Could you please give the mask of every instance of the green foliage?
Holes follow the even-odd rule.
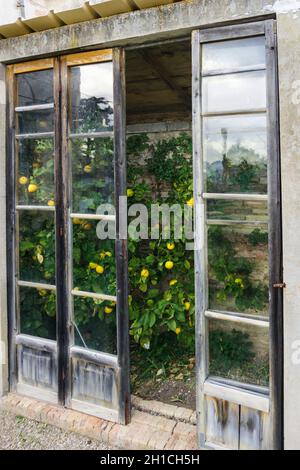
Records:
[[[233,144],[228,151],[219,157],[220,159],[215,167],[215,162],[211,164],[208,161],[207,176],[208,176],[207,185],[208,191],[213,192],[228,192],[229,189],[236,192],[246,192],[250,191],[259,192],[266,189],[264,181],[267,173],[267,166],[265,161],[253,150],[238,144]]]
[[[217,296],[218,301],[226,305],[227,299],[233,298],[237,309],[242,312],[246,310],[253,310],[260,311],[264,309],[268,301],[268,288],[252,281],[251,275],[255,268],[255,262],[251,261],[243,256],[238,256],[234,243],[224,232],[222,228],[218,226],[212,226],[209,230],[208,234],[209,254],[209,263],[211,272],[218,283]],[[209,292],[211,296],[215,295],[212,288]]]
[[[130,239],[129,244],[130,317],[131,322],[130,336],[145,349],[154,349],[154,344],[168,332],[174,335],[181,342],[188,346],[194,344],[194,284],[193,253],[185,250],[185,237],[181,240],[173,240],[175,230],[171,230],[170,239],[165,240],[163,236],[163,228],[160,224],[160,236],[158,240],[145,241]],[[192,184],[192,140],[188,135],[183,134],[178,137],[160,141],[155,144],[150,144],[147,136],[132,136],[127,148],[129,168],[128,186],[132,193],[129,203],[144,203],[149,210],[152,203],[161,204],[166,203],[171,204],[178,203],[182,205],[192,198],[193,191]],[[142,165],[138,156],[147,149],[145,160]],[[166,261],[172,261],[174,265],[170,271],[165,266]]]
[[[177,183],[181,184],[187,180],[191,181],[191,166],[192,144],[192,139],[186,134],[181,134],[181,136],[159,141],[153,148],[151,158],[148,159],[147,163],[148,171],[156,178],[157,182],[162,182]]]
[[[112,164],[114,152],[113,151],[113,141],[109,138],[90,138],[88,139],[74,139],[72,143],[72,150],[73,162],[72,166],[73,188],[73,205],[74,211],[82,213],[89,212],[95,212],[98,206],[103,203],[111,203],[113,199],[114,183],[113,165]]]
[[[233,329],[229,331],[218,329],[210,331],[210,339],[209,343],[211,363],[212,363],[212,370],[218,370],[218,375],[220,375],[220,370],[227,370],[233,368],[242,368],[247,362],[252,360],[255,356],[253,349],[253,344],[249,339],[249,335],[240,331]]]
[[[248,236],[249,243],[253,246],[256,246],[261,244],[266,245],[268,242],[268,235],[267,231],[261,231],[261,230],[257,228],[258,229],[254,229]]]
[[[254,384],[269,386],[269,365],[268,356],[258,356],[255,352],[255,347],[248,334],[235,329],[229,330],[219,328],[210,330],[209,339],[209,353],[210,357],[209,364],[210,374],[221,377]]]

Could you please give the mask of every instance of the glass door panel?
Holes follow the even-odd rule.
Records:
[[[126,277],[118,278],[118,271],[126,261],[119,258],[116,246],[118,208],[114,205],[121,194],[120,189],[119,176],[115,171],[117,158],[125,159],[125,155],[119,152],[119,142],[125,139],[125,122],[122,122],[122,128],[115,129],[116,118],[114,114],[115,103],[117,99],[117,110],[123,110],[119,98],[125,92],[120,87],[120,77],[118,73],[118,56],[112,51],[101,51],[100,55],[96,52],[94,58],[91,53],[87,61],[85,54],[65,57],[62,66],[67,78],[65,82],[68,87],[65,91],[68,113],[65,117],[67,121],[65,138],[68,150],[67,161],[69,172],[65,175],[68,182],[68,251],[70,257],[68,271],[68,287],[67,294],[70,299],[69,316],[73,327],[70,339],[70,407],[115,421],[125,422],[129,419],[128,384],[123,388],[120,381],[120,375],[129,373],[119,368],[120,344],[128,333],[128,329],[120,329],[120,317],[127,319],[127,306],[119,304],[119,298],[126,286]],[[123,350],[123,355],[128,355],[127,351]]]
[[[54,121],[54,62],[50,61],[44,70],[37,70],[33,63],[32,71],[28,71],[28,63],[24,73],[21,66],[11,66],[9,72],[11,79],[10,98],[11,102],[10,118],[15,124],[11,142],[15,157],[11,162],[14,192],[10,195],[12,200],[11,213],[15,229],[11,246],[13,265],[15,309],[12,316],[15,326],[15,333],[11,346],[16,348],[16,368],[12,367],[13,381],[16,391],[32,396],[43,396],[48,400],[57,402],[58,387],[57,372],[56,313],[57,309],[56,288],[56,237],[55,204],[56,195],[54,170],[55,166],[54,143],[55,136]]]
[[[276,380],[274,338],[275,325],[280,312],[274,308],[275,289],[272,282],[279,272],[280,260],[275,261],[274,228],[279,229],[280,207],[273,205],[281,188],[277,178],[278,160],[278,148],[272,146],[277,131],[273,98],[275,89],[274,47],[271,22],[254,24],[248,35],[241,26],[232,28],[229,40],[227,28],[218,29],[215,33],[202,31],[194,32],[193,50],[194,116],[194,172],[196,224],[196,305],[199,365],[198,376],[200,446],[240,448],[240,430],[243,424],[239,419],[250,407],[254,415],[264,416],[264,426],[254,431],[265,437],[259,446],[269,448],[277,445],[272,436],[278,417],[274,408],[275,388],[281,386]],[[229,422],[232,429],[227,433]],[[277,231],[276,240],[281,237]]]

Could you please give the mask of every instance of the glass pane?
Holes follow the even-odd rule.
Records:
[[[99,205],[103,203],[112,203],[114,199],[114,166],[113,139],[109,138],[86,138],[84,139],[76,139],[72,140],[72,164],[73,186],[73,212],[86,213],[95,213]]]
[[[31,211],[20,211],[19,216],[19,278],[24,281],[44,283],[51,284],[55,284],[55,240],[54,213]]]
[[[217,70],[223,70],[235,68],[253,67],[254,68],[260,65],[265,65],[265,37],[257,37],[209,43],[203,45],[203,74]]]
[[[267,202],[249,201],[241,201],[219,200],[207,200],[207,216],[209,220],[213,220],[217,219],[222,220],[232,220],[248,222],[261,222],[268,223],[268,211]]]
[[[53,69],[41,71],[19,74],[17,76],[18,98],[18,106],[30,106],[34,105],[43,104],[53,103],[54,99],[53,94]]]
[[[239,312],[251,314],[268,315],[269,284],[268,247],[268,233],[267,228],[251,226],[208,226],[208,269],[209,291],[209,309],[223,311]]]
[[[74,133],[82,133],[104,131],[111,131],[113,128],[113,66],[111,62],[87,65],[71,68],[71,110],[72,116],[71,131]]]
[[[206,189],[207,192],[239,192],[263,193],[267,193],[267,148],[266,115],[256,115],[250,116],[242,115],[244,116],[218,117],[203,118],[204,153]]]
[[[269,332],[268,328],[254,326],[250,325],[234,324],[229,321],[209,320],[209,353],[210,357],[209,366],[209,373],[212,375],[254,385],[269,386]]]
[[[75,343],[77,346],[86,347],[99,351],[116,355],[117,351],[116,316],[116,306],[114,302],[102,301],[90,298],[74,297],[74,316],[75,326],[74,330],[75,336]]]
[[[17,177],[17,185],[18,203],[28,205],[54,205],[54,196],[55,192],[54,183],[54,151],[52,139],[21,139],[18,144],[19,154],[19,165]]]
[[[55,292],[44,289],[40,289],[21,287],[19,290],[20,314],[21,333],[28,334],[34,336],[55,340],[56,338],[56,296]]]
[[[214,112],[245,111],[256,109],[266,108],[266,80],[265,71],[257,71],[255,72],[230,74],[221,76],[203,77],[203,112]]]
[[[82,291],[112,295],[116,295],[116,277],[115,254],[115,240],[100,240],[97,235],[97,226],[106,222],[80,220],[82,219],[73,219],[73,283],[74,289],[78,289]],[[111,226],[114,226],[114,222],[110,222]]]
[[[26,111],[17,113],[18,121],[18,129],[17,133],[20,134],[41,133],[53,131],[54,127],[54,115],[52,110],[41,110],[37,111]]]

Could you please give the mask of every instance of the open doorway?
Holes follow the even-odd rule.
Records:
[[[130,239],[128,244],[129,252],[129,287],[131,355],[131,385],[133,393],[145,399],[152,399],[188,408],[195,409],[195,355],[194,250],[186,250],[185,233],[180,240],[175,238],[174,225],[167,236],[164,232],[162,218],[159,225],[159,237],[140,240]],[[178,42],[131,50],[126,53],[127,123],[127,153],[128,205],[143,204],[150,213],[151,204],[179,205],[183,209],[185,204],[193,206],[191,86],[191,43],[187,41]]]

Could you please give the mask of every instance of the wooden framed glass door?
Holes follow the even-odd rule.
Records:
[[[126,424],[130,416],[128,329],[127,244],[126,238],[127,226],[123,240],[120,216],[120,196],[126,196],[126,169],[125,136],[126,123],[125,100],[124,51],[116,49],[65,56],[61,59],[62,117],[62,186],[65,190],[63,194],[65,246],[67,263],[65,274],[65,296],[68,300],[63,336],[66,340],[65,368],[66,372],[66,401],[72,408]],[[98,231],[108,223],[111,238],[101,239]],[[115,213],[104,211],[106,203],[115,206]]]
[[[55,73],[59,64],[53,59],[47,59],[7,67],[7,79],[9,94],[9,114],[7,176],[8,200],[8,279],[10,346],[10,388],[22,394],[43,398],[52,402],[58,402],[58,355],[56,321],[57,316],[56,223],[55,201],[57,196],[55,170],[58,161],[55,157],[56,140],[55,111],[57,107],[55,88]]]
[[[282,301],[281,224],[279,147],[278,140],[276,57],[276,22],[263,22],[193,32],[193,119],[196,240],[195,262],[196,266],[196,296],[197,396],[199,443],[200,447],[239,449],[276,449],[282,446]]]
[[[62,404],[99,417],[126,424],[130,418],[128,327],[127,248],[127,226],[122,223],[120,214],[126,213],[125,93],[124,50],[116,49],[72,55],[8,66],[9,100],[8,162],[8,251],[10,271],[8,275],[10,340],[10,378],[11,390]],[[100,237],[101,225],[109,224],[110,238]],[[107,204],[112,208],[107,215]]]

